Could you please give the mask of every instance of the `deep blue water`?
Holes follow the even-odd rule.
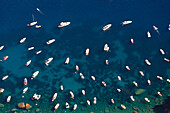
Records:
[[[15,107],[17,103],[23,101],[29,103],[33,106],[33,110],[37,108],[34,104],[39,102],[31,101],[30,99],[34,93],[39,93],[42,95],[38,107],[44,112],[51,112],[51,109],[58,101],[63,107],[66,101],[77,103],[81,101],[85,103],[87,99],[93,99],[94,95],[98,97],[99,103],[103,102],[105,106],[101,107],[99,105],[95,110],[93,106],[89,108],[86,104],[81,105],[77,112],[88,112],[93,111],[97,113],[104,110],[109,105],[113,108],[110,104],[110,99],[114,98],[116,102],[114,106],[120,106],[120,104],[124,104],[127,106],[133,105],[128,96],[134,95],[136,89],[141,88],[146,89],[147,93],[144,95],[135,97],[138,101],[138,107],[145,107],[149,110],[146,105],[146,103],[140,103],[144,97],[148,96],[155,99],[156,92],[160,90],[163,94],[164,99],[169,93],[169,85],[165,80],[170,77],[169,64],[162,59],[165,57],[170,58],[169,52],[170,48],[169,43],[170,43],[168,27],[170,20],[169,10],[170,0],[95,0],[26,0],[2,0],[0,4],[0,45],[5,45],[4,49],[0,52],[0,59],[7,55],[10,57],[5,61],[0,63],[1,78],[8,73],[9,77],[6,81],[0,81],[0,87],[5,89],[4,93],[0,93],[0,97],[3,98],[0,102],[9,107],[0,111],[3,112],[9,110]],[[28,82],[29,90],[24,99],[22,98],[23,80],[25,77],[29,78]],[[27,27],[27,24],[33,21],[32,13],[42,28],[36,29],[33,27]],[[61,21],[71,21],[70,25],[64,28],[59,29],[57,27]],[[79,74],[75,74],[75,67],[76,63],[80,68],[80,72],[84,74],[85,80],[80,79]],[[37,70],[41,71],[37,78],[31,81],[31,74]],[[51,62],[50,66],[45,66],[44,61],[50,57],[54,57],[54,61]],[[59,99],[52,103],[50,102],[52,95],[57,91]],[[120,23],[126,20],[132,20],[133,23],[122,27]],[[109,23],[113,26],[107,31],[102,31],[102,27]],[[71,100],[69,93],[70,90],[74,91],[76,96],[75,100]],[[103,49],[105,43],[109,45],[111,52],[104,52]],[[55,43],[47,46],[45,43],[52,38],[56,39]],[[4,102],[8,95],[12,95],[12,99],[10,104]],[[152,66],[148,66],[143,62],[147,58],[152,62]],[[86,48],[90,48],[90,55],[85,57],[84,53]],[[19,44],[19,40],[24,37],[28,37],[24,44]],[[160,82],[156,77],[157,75],[164,76],[164,81]],[[33,61],[29,67],[25,67],[25,63],[30,59]],[[164,49],[167,54],[163,56],[159,51],[160,47]],[[64,64],[66,57],[70,57],[70,64],[66,65]],[[61,92],[59,86],[63,83],[66,92]],[[153,30],[153,25],[157,26],[160,33],[160,35]],[[146,37],[146,31],[150,31],[152,36],[150,39]],[[85,89],[87,94],[84,98],[81,93],[81,89]],[[140,69],[146,74],[142,78],[138,73]],[[89,77],[93,74],[96,78],[96,82],[92,81]],[[134,80],[139,84],[138,88],[134,87],[132,83]],[[39,55],[35,55],[35,52],[41,49],[43,52]],[[125,65],[130,65],[131,71],[125,70]],[[107,84],[107,88],[103,87],[101,83],[104,80]],[[27,48],[33,46],[36,48],[31,51],[27,51]],[[149,78],[152,82],[152,86],[148,86],[147,81]],[[135,43],[131,45],[130,38],[134,38]],[[117,93],[117,88],[121,88],[123,93]],[[122,81],[117,80],[118,75],[122,76]],[[105,60],[109,59],[109,65],[105,65]],[[44,13],[42,14],[35,9],[38,8]],[[157,103],[152,102],[150,109]],[[119,110],[115,112],[125,112]],[[130,113],[133,110],[128,109]],[[83,109],[87,109],[88,110],[80,111]],[[41,107],[46,105],[49,107]],[[62,108],[59,109],[63,112]],[[111,113],[116,111],[112,110]]]

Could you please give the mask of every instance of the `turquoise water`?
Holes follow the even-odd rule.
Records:
[[[154,108],[155,105],[161,105],[170,93],[169,84],[166,79],[170,78],[170,63],[163,60],[165,58],[170,58],[169,38],[170,32],[168,28],[170,18],[168,10],[170,5],[170,1],[166,0],[162,1],[158,0],[154,1],[149,1],[145,0],[141,1],[129,0],[120,1],[116,0],[96,0],[92,1],[60,0],[56,1],[38,0],[21,1],[17,0],[11,1],[7,0],[3,0],[0,5],[0,12],[1,16],[0,21],[0,44],[5,46],[0,52],[0,57],[2,60],[4,56],[10,56],[7,60],[0,62],[0,66],[1,78],[6,75],[10,75],[7,79],[0,82],[0,88],[6,89],[0,95],[0,103],[5,106],[0,108],[1,113],[9,112],[14,108],[19,112],[29,112],[34,113],[38,108],[40,113],[48,113],[55,112],[63,113],[65,112],[88,113],[92,112],[97,113],[132,113],[136,111],[143,113],[151,113],[158,112],[163,113],[163,111]],[[43,27],[37,29],[34,27],[29,27],[26,25],[33,21],[32,13],[39,24]],[[29,110],[23,109],[18,109],[17,104],[21,102],[28,103],[33,107]],[[56,27],[63,21],[70,21],[71,25],[61,28]],[[41,94],[41,98],[37,101],[30,100],[35,93]],[[113,26],[106,32],[101,29],[110,22]],[[53,61],[47,67],[44,62],[50,57],[54,57]],[[121,26],[121,23],[126,20],[133,20],[132,24]],[[32,75],[36,70],[40,71],[38,75],[35,79],[31,80]],[[103,50],[105,44],[109,44],[110,53]],[[139,89],[143,89],[146,91],[139,95],[134,94]],[[51,102],[53,94],[57,92],[58,95],[55,101]],[[54,38],[55,42],[50,45],[46,45],[47,41]],[[22,44],[18,43],[24,36],[28,39]],[[157,26],[160,33],[160,35],[153,29],[153,25]],[[149,66],[143,61],[147,59],[153,64]],[[28,85],[24,87],[24,78],[28,78]],[[150,31],[152,38],[147,38],[146,31]],[[86,48],[90,48],[90,52],[88,56],[85,55]],[[68,65],[64,64],[67,57],[71,58]],[[7,104],[6,99],[10,95],[12,96],[11,101]],[[60,102],[59,108],[54,112],[54,106]],[[28,87],[28,91],[24,95],[22,92],[25,87]],[[31,64],[27,67],[25,65],[28,60],[32,60]],[[97,104],[93,104],[93,97],[97,97]],[[64,107],[67,101],[70,106],[69,110]],[[80,70],[76,73],[75,65],[79,65]],[[72,111],[74,104],[78,105],[77,110]],[[27,49],[33,45],[35,50],[28,51]],[[165,51],[165,55],[162,55],[159,50],[161,48]],[[70,91],[74,93],[74,99],[70,98]],[[152,102],[148,103],[143,99],[147,97]],[[139,71],[143,71],[146,76],[140,76]],[[83,73],[85,79],[81,79],[79,73]],[[163,77],[163,81],[157,79],[157,75]],[[85,90],[87,95],[82,95],[81,90]],[[131,69],[129,72],[125,67],[127,64]],[[134,86],[133,81],[138,82],[138,87]],[[64,85],[64,90],[60,91],[60,85]],[[103,86],[102,81],[106,81],[107,87]],[[134,103],[130,98],[131,94],[135,99]],[[36,10],[37,6],[43,12],[41,13]],[[109,65],[105,65],[105,60],[109,60]],[[121,104],[125,105],[126,109],[121,109]],[[151,85],[148,85],[147,80],[151,79]],[[90,99],[91,105],[89,106],[86,101]],[[92,74],[96,79],[94,82],[91,78]],[[161,97],[157,94],[158,90],[162,93]],[[43,51],[38,55],[35,54],[39,50]],[[134,43],[129,42],[132,37],[134,39]],[[115,103],[111,103],[110,99],[114,99]],[[117,76],[121,76],[121,81],[118,80]],[[116,90],[121,88],[121,93]]]

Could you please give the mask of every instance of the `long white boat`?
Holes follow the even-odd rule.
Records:
[[[28,89],[28,87],[26,87],[25,89],[24,87],[23,93],[27,93],[26,92]]]
[[[29,23],[31,24],[27,24],[27,26],[33,26],[37,24],[37,21],[33,22]]]
[[[26,37],[25,37],[21,39],[20,42],[20,43],[24,43],[26,39]]]
[[[29,47],[28,49],[29,51],[34,49],[34,47]]]
[[[53,43],[54,41],[55,43],[55,39],[52,39],[47,42],[45,43],[48,45]]]
[[[57,110],[58,109],[60,104],[58,103],[57,103],[54,108],[54,110]]]
[[[31,79],[35,78],[35,76],[36,78],[39,73],[39,71],[35,71],[33,74]]]
[[[129,24],[131,24],[133,22],[130,20],[126,21],[124,21],[120,24],[122,24],[122,26]]]
[[[150,66],[151,64],[148,59],[145,59],[145,63]]]
[[[57,95],[57,93],[55,93],[52,98],[52,102],[53,101],[56,99]]]
[[[43,51],[41,50],[40,50],[36,52],[37,55],[41,53]]]
[[[107,25],[103,27],[103,31],[105,31],[109,29],[112,25],[113,24],[107,24]]]
[[[7,75],[3,77],[2,80],[6,80],[8,77],[8,75]]]
[[[68,26],[71,22],[61,22],[59,26],[58,25],[59,28],[62,27]]]
[[[31,61],[30,59],[29,61],[26,61],[28,62],[24,65],[29,66],[31,62]]]
[[[5,47],[4,46],[5,45],[0,46],[0,50],[1,50]]]

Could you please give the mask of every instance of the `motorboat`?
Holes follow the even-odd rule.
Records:
[[[53,60],[53,57],[52,57],[50,58],[49,58],[46,60],[45,61],[46,66],[48,66],[51,61]]]
[[[41,50],[40,50],[35,53],[38,54],[39,54],[43,51]]]
[[[26,39],[26,37],[25,37],[21,39],[20,42],[20,43],[24,43]]]
[[[36,78],[39,73],[39,71],[35,71],[33,74],[31,79],[35,78],[35,76]]]
[[[10,102],[11,98],[11,96],[8,96],[7,98],[7,102]]]
[[[112,25],[113,24],[108,24],[102,28],[104,32],[105,31],[108,30]]]
[[[37,24],[37,21],[33,21],[35,22],[31,22],[30,24],[27,24],[27,26],[33,26]]]
[[[68,56],[65,62],[65,64],[69,64],[69,58]]]
[[[26,77],[25,79],[24,77],[24,85],[27,85],[27,81],[28,82]]]
[[[85,52],[86,57],[88,54],[89,56],[89,48],[87,48]]]
[[[122,26],[129,24],[131,24],[133,22],[130,20],[126,21],[124,21],[120,24],[122,24]]]
[[[6,80],[8,77],[8,75],[7,75],[3,77],[2,80]]]
[[[161,54],[164,55],[165,55],[165,53],[163,49],[160,49]]]
[[[5,45],[0,46],[0,50],[1,50],[5,47],[4,46]]]
[[[55,43],[55,39],[52,39],[47,42],[45,43],[48,45],[53,43],[54,41]]]
[[[26,92],[28,89],[28,87],[26,87],[25,89],[24,87],[23,93],[27,93]]]
[[[29,66],[31,62],[31,61],[30,59],[29,61],[26,61],[28,62],[24,65]]]
[[[147,35],[147,37],[150,38],[151,36],[151,34],[148,30]]]
[[[59,27],[64,27],[70,25],[71,22],[61,22],[59,26],[57,27],[61,28]]]
[[[57,93],[55,93],[52,98],[52,102],[53,101],[56,99],[57,95]]]
[[[146,64],[150,66],[151,64],[147,58],[145,61]]]
[[[27,49],[29,50],[29,51],[34,49],[34,47],[31,47]]]

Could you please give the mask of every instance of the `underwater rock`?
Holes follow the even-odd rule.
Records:
[[[109,113],[109,110],[105,110],[105,113]]]
[[[26,104],[26,108],[27,110],[32,108],[32,106],[28,104]]]
[[[38,107],[35,111],[35,112],[39,112],[40,110]]]
[[[80,104],[84,104],[85,103],[81,101]]]
[[[4,108],[4,104],[1,104],[0,102],[0,108]]]
[[[139,95],[145,92],[147,90],[143,89],[137,89],[135,92],[136,95]]]
[[[25,108],[25,106],[24,102],[20,102],[22,103],[18,103],[18,108]]]
[[[18,110],[19,109],[14,108],[10,110],[12,111],[10,112],[14,112]]]

